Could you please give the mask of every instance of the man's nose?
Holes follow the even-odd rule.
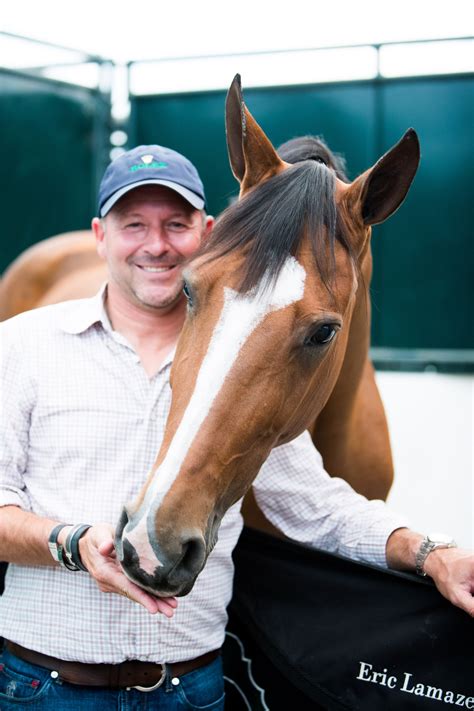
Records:
[[[161,226],[154,226],[149,229],[147,234],[146,245],[148,249],[153,250],[153,252],[163,252],[169,248],[169,242],[167,238],[167,234],[165,228]]]

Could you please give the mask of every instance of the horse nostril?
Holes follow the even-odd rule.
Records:
[[[122,541],[122,555],[121,562],[125,569],[138,568],[140,564],[138,555],[135,549],[129,541],[126,539]]]
[[[182,543],[182,554],[180,559],[175,566],[173,570],[183,573],[195,576],[201,569],[205,560],[205,545],[203,539],[200,537],[192,537]]]

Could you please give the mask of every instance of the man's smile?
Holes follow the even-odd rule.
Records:
[[[177,270],[178,265],[175,261],[174,263],[160,264],[150,265],[152,264],[146,264],[134,263],[134,266],[142,272],[155,275],[158,274],[162,274],[167,276],[172,274]]]
[[[175,265],[169,265],[156,267],[136,265],[137,267],[146,272],[159,273],[163,272],[167,272],[175,268],[177,266]]]

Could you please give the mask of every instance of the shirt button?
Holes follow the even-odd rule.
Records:
[[[180,682],[179,678],[175,677],[173,677],[171,681],[172,685],[175,686],[179,685]]]

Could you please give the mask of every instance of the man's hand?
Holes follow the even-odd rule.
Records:
[[[177,601],[175,597],[165,598],[158,598],[148,593],[126,577],[117,559],[114,544],[114,527],[109,524],[97,524],[88,529],[79,541],[79,551],[82,561],[102,592],[112,592],[126,597],[130,600],[139,603],[152,614],[159,612],[170,618],[172,617],[177,606]],[[67,536],[67,530],[63,535]]]
[[[474,552],[456,548],[438,548],[429,553],[424,564],[424,570],[433,580],[441,594],[452,603],[474,617]],[[386,556],[388,567],[397,570],[406,570],[415,571],[415,564],[416,554],[423,539],[422,535],[406,528],[401,528],[396,530],[389,536],[386,547]]]
[[[454,604],[474,617],[474,554],[470,551],[457,548],[440,548],[432,551],[425,560],[424,571],[432,578],[441,594]]]

